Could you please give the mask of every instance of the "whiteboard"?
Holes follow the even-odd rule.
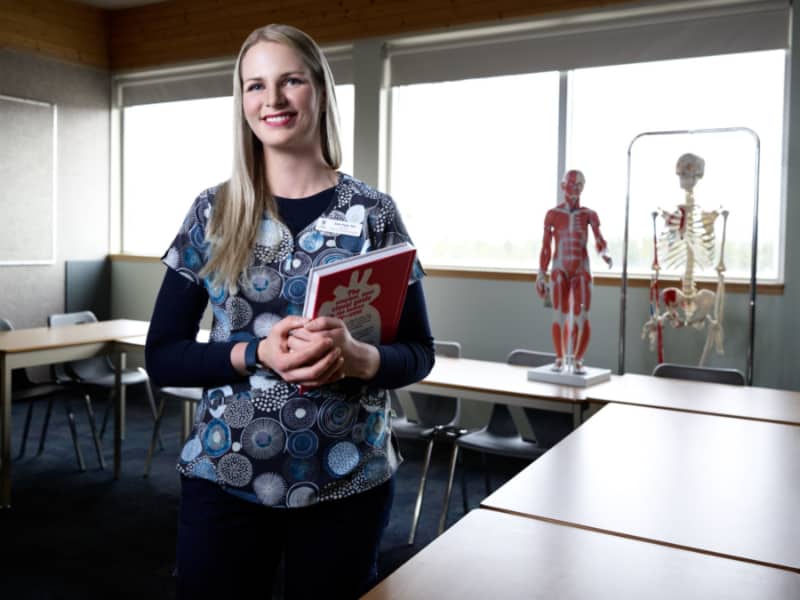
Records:
[[[0,95],[0,265],[49,265],[55,263],[56,249],[56,178],[57,107],[52,103],[10,96]]]

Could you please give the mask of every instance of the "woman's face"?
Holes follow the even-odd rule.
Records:
[[[242,84],[242,107],[246,120],[256,137],[262,142],[265,154],[272,152],[286,152],[296,154],[305,154],[315,157],[321,153],[319,128],[322,96],[315,87],[310,73],[298,52],[290,47],[276,42],[260,41],[250,48],[242,58],[240,69]]]

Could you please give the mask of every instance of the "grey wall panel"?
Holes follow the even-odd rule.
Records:
[[[56,151],[58,161],[55,181],[57,204],[55,211],[57,244],[54,264],[41,266],[0,266],[0,315],[11,319],[17,327],[46,325],[47,314],[65,311],[64,261],[68,259],[99,259],[107,256],[109,233],[109,146],[110,127],[109,74],[104,70],[74,65],[25,53],[4,49],[0,53],[0,95],[37,99],[57,105],[57,128]],[[27,147],[25,132],[16,132],[6,143]]]

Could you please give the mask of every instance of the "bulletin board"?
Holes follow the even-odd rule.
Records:
[[[56,152],[57,130],[57,110],[55,104],[29,99],[0,95],[0,265],[49,265],[56,261],[56,187],[57,159]]]

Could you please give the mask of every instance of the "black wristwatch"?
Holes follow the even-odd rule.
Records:
[[[249,374],[254,374],[259,368],[263,368],[258,359],[258,346],[262,338],[257,338],[248,342],[245,351],[245,367]]]

